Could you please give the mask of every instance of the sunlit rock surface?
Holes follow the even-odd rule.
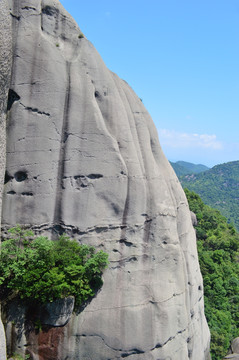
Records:
[[[195,233],[184,193],[159,144],[156,129],[143,104],[127,83],[108,70],[94,47],[82,34],[76,23],[56,0],[14,0],[9,2],[13,28],[13,67],[8,102],[6,170],[2,218],[3,231],[17,223],[30,226],[38,233],[45,233],[54,238],[57,232],[66,232],[81,242],[93,245],[109,254],[110,264],[104,275],[104,284],[101,290],[79,315],[73,315],[65,327],[51,327],[38,332],[28,329],[23,320],[21,336],[15,338],[15,346],[19,351],[29,353],[34,360],[79,359],[103,360],[128,358],[132,360],[168,359],[177,360],[202,360],[208,358],[209,334],[203,307],[203,285],[197,257]],[[8,321],[8,333],[13,335],[12,325]]]

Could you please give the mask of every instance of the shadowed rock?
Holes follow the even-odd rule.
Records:
[[[28,349],[33,359],[82,359],[100,360],[129,358],[133,360],[165,359],[182,360],[190,359],[199,360],[208,359],[209,333],[204,314],[202,280],[198,262],[195,235],[185,195],[159,144],[156,129],[142,102],[125,81],[108,70],[92,44],[84,37],[74,21],[56,0],[13,0],[11,8],[13,31],[13,61],[8,112],[6,169],[2,222],[4,230],[18,223],[31,226],[37,233],[45,233],[54,238],[56,233],[65,232],[81,241],[109,253],[110,266],[104,273],[104,284],[101,290],[80,314],[72,316],[67,325],[57,331],[57,341],[54,347],[54,355],[50,355],[50,340],[56,330],[52,329],[37,334],[26,329]],[[23,352],[22,339],[15,343]]]
[[[68,298],[58,299],[51,303],[46,303],[48,304],[42,306],[41,309],[40,320],[42,324],[57,327],[66,325],[69,321],[71,317],[74,307],[74,297],[66,297]]]

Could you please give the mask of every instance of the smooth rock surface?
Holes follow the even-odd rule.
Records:
[[[209,332],[204,314],[202,279],[198,262],[195,234],[186,198],[179,182],[163,153],[159,144],[156,129],[143,104],[127,83],[108,70],[96,50],[86,38],[82,38],[80,28],[56,0],[14,0],[10,3],[13,25],[13,47],[14,51],[8,116],[6,181],[4,192],[2,223],[4,230],[18,223],[32,227],[36,232],[48,234],[54,238],[57,232],[67,232],[81,242],[93,245],[109,254],[110,264],[104,275],[104,284],[101,290],[80,314],[72,316],[68,324],[59,330],[49,329],[45,332],[25,332],[29,352],[34,360],[80,360],[113,360],[127,358],[134,360],[168,359],[177,360],[203,360],[209,358]],[[22,349],[22,342],[19,338],[14,345]],[[50,347],[51,343],[55,343],[53,356]],[[55,333],[57,340],[53,341]]]
[[[7,96],[9,88],[10,77],[11,71],[12,47],[11,21],[10,16],[8,9],[8,2],[5,0],[1,0],[0,3],[0,90],[0,156],[0,226],[1,224],[2,196],[3,187],[4,183],[5,165],[6,159],[6,122],[7,100]],[[5,335],[3,325],[1,319],[1,303],[0,306],[0,360],[6,360],[6,348]]]

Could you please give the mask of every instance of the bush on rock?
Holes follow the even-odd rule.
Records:
[[[59,237],[58,241],[52,241],[45,237],[41,236],[34,239],[32,231],[22,230],[20,226],[10,229],[11,238],[2,242],[0,254],[0,297],[2,300],[19,295],[21,299],[35,301],[42,303],[51,302],[59,298],[70,296],[74,296],[77,307],[93,296],[103,283],[101,276],[108,263],[108,255],[101,250],[97,252],[94,247],[86,245],[80,245],[76,240],[72,240],[64,235]]]

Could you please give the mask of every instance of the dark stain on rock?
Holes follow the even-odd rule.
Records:
[[[59,27],[59,19],[60,15],[59,10],[55,7],[48,5],[47,5],[42,8],[41,19],[41,27],[42,31],[46,30],[48,33],[47,29],[48,28],[44,26],[44,16],[54,18],[55,23],[54,30],[52,34],[52,35],[54,34],[55,35]],[[63,17],[64,19],[64,16]]]
[[[38,350],[39,360],[61,360],[61,354],[59,354],[59,345],[61,345],[63,340],[64,334],[64,330],[61,326],[56,328],[49,328],[44,330],[39,333],[38,340]]]
[[[39,360],[62,360],[61,355],[59,347],[60,347],[63,341],[64,335],[64,327],[54,327],[45,326],[40,330],[35,329],[32,327],[31,331],[29,331],[27,338],[27,351],[29,354],[31,359],[35,358],[36,353]]]
[[[82,175],[75,175],[74,178],[76,180],[80,178],[84,178],[86,176]]]
[[[16,192],[12,190],[6,193],[9,195],[15,195],[16,193]]]
[[[15,101],[19,101],[20,100],[20,96],[14,91],[15,90],[9,89],[8,95],[7,110],[8,111],[10,110],[12,106]]]
[[[27,177],[28,177],[26,172],[22,171],[19,171],[15,173],[14,176],[14,177],[17,182],[21,182],[27,179]]]
[[[121,355],[122,358],[126,358],[132,355],[135,355],[144,354],[144,351],[137,349],[132,349],[134,350],[130,350],[127,354],[126,352]]]
[[[24,192],[20,195],[27,196],[33,196],[33,193],[31,192]]]
[[[9,175],[9,174],[6,170],[5,174],[4,183],[5,184],[12,180],[13,178],[13,176]]]
[[[49,16],[53,16],[58,12],[57,9],[51,6],[48,5],[43,8],[42,9],[42,13]]]
[[[132,246],[133,244],[133,243],[128,241],[125,239],[121,239],[120,238],[119,243],[126,245],[128,247]]]
[[[98,179],[103,177],[103,175],[99,174],[91,174],[87,175],[88,178],[93,179]]]
[[[50,116],[50,113],[42,111],[41,112],[38,108],[26,107],[25,108],[26,110],[37,113],[37,114],[42,115]]]
[[[96,99],[97,98],[100,99],[101,97],[99,91],[95,91],[94,95]]]
[[[150,233],[152,221],[152,219],[147,219],[144,224],[144,234],[143,238],[144,242],[148,243],[148,242],[150,238]]]
[[[19,21],[21,17],[16,15],[12,13],[9,14],[14,18]]]
[[[65,233],[65,229],[62,225],[58,224],[56,226],[55,224],[52,228],[53,232],[57,234],[61,235]]]
[[[103,175],[99,174],[90,174],[88,175],[75,175],[74,178],[76,180],[80,178],[85,178],[94,179],[98,179],[103,177]]]
[[[36,11],[37,9],[33,7],[30,6],[26,6],[21,9],[23,10],[32,10]]]

